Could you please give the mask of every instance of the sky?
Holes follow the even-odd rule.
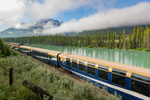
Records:
[[[19,23],[28,23],[34,21],[35,21],[46,18],[50,18],[65,22],[61,26],[57,27],[52,27],[54,28],[44,30],[43,33],[51,33],[72,32],[76,31],[77,32],[84,30],[102,29],[104,28],[113,27],[124,26],[142,24],[150,24],[150,0],[0,0],[0,31],[2,31]]]

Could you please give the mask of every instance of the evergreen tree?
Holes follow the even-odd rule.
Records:
[[[101,47],[104,47],[104,32],[103,31],[105,30],[102,30],[101,41],[101,45],[100,43]]]
[[[146,29],[147,39],[146,48],[149,49],[150,49],[150,29],[148,28]]]
[[[90,32],[90,45],[93,46],[93,37]]]
[[[110,28],[108,28],[108,32],[107,39],[107,46],[109,49],[111,45],[110,44],[110,39],[111,37],[110,32]]]
[[[2,55],[5,56],[6,56],[6,52],[4,44],[1,38],[0,39],[0,50]]]
[[[72,38],[73,37],[69,36],[69,46],[72,46]]]
[[[131,43],[132,39],[131,32],[131,29],[128,37],[127,48],[127,49],[131,49]]]
[[[122,46],[122,34],[120,30],[119,32],[119,47],[121,50]]]
[[[10,56],[11,54],[11,52],[9,48],[5,45],[5,48],[6,52],[5,56]]]
[[[149,28],[147,24],[146,26],[146,30],[150,29]]]
[[[143,42],[143,48],[146,48],[147,44],[147,34],[145,29],[143,39],[144,39]]]
[[[144,48],[144,32],[142,24],[140,27],[140,33],[141,37],[140,42],[140,47],[143,48]]]
[[[76,35],[74,38],[74,42],[73,40],[74,43],[74,46],[78,46],[78,39]]]
[[[95,34],[95,47],[98,47],[98,36],[96,31]]]
[[[116,37],[116,33],[114,29],[113,30],[112,44],[112,48],[115,48],[116,46],[116,41],[115,43]]]
[[[126,49],[126,36],[125,29],[124,27],[123,34],[123,48]]]
[[[133,33],[132,36],[133,34],[132,38],[133,36],[132,43],[132,49],[136,48],[137,47],[136,40],[136,27],[135,25],[133,29]]]
[[[89,37],[87,33],[86,38],[86,46],[89,46]]]
[[[136,40],[137,48],[140,48],[141,41],[139,40],[141,40],[140,29],[138,25],[137,27],[137,35]]]

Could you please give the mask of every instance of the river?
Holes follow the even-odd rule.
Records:
[[[76,47],[69,47],[57,46],[41,45],[27,45],[25,46],[29,46],[36,47],[46,49],[57,51],[69,53],[71,53],[84,56],[100,59],[111,61],[115,62],[122,63],[126,64],[131,65],[142,67],[149,68],[150,70],[150,52],[136,51],[122,50],[112,49],[108,49],[92,48]]]

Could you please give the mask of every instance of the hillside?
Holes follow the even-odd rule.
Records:
[[[126,26],[124,27],[120,27],[110,28],[110,32],[113,33],[113,28],[116,32],[116,35],[120,34],[119,33],[120,30],[122,33],[125,27],[126,32],[126,36],[128,33],[129,35],[130,29],[132,33],[134,26]],[[92,30],[86,31],[86,30],[79,33],[76,35],[82,35],[80,34],[85,35],[87,34],[90,35],[90,32],[93,36],[95,33],[96,32],[99,34],[103,33],[100,31],[104,30],[104,34],[108,34],[108,28],[106,29]],[[142,25],[144,30],[146,29],[146,25]],[[150,27],[150,23],[148,26]],[[140,24],[139,26],[141,26]],[[138,26],[138,25],[137,24],[137,26]]]

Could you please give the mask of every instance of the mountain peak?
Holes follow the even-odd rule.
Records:
[[[18,23],[11,27],[1,32],[0,31],[0,36],[2,37],[6,37],[10,36],[8,37],[24,36],[29,36],[34,35],[36,34],[34,33],[39,34],[45,29],[48,29],[60,26],[63,22],[64,21],[60,22],[60,21],[49,18],[43,18],[45,19],[40,19],[40,20],[27,23]]]

